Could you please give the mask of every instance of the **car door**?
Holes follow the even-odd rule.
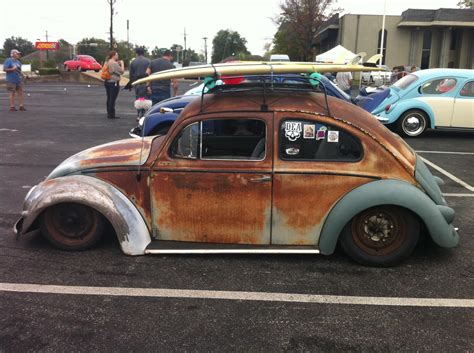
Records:
[[[353,134],[336,124],[328,123],[326,119],[322,119],[309,115],[282,113],[278,113],[275,118],[274,174],[273,179],[272,244],[279,245],[317,245],[322,227],[328,212],[342,196],[354,188],[374,180],[375,176],[370,176],[369,172],[374,165],[373,161],[362,165],[363,149],[360,140]],[[361,175],[360,170],[364,170],[365,175]]]
[[[474,81],[467,81],[459,91],[456,96],[455,99],[453,112],[451,126],[453,127],[470,128],[474,128]]]
[[[418,89],[421,95],[419,99],[430,106],[434,114],[435,122],[435,126],[440,127],[447,127],[451,126],[454,103],[454,95],[455,89],[458,83],[458,79],[451,77],[445,77],[441,78],[438,78],[428,81],[421,85]]]
[[[209,114],[202,118],[184,121],[169,132],[170,136],[153,167],[151,182],[151,196],[153,227],[153,237],[158,240],[261,245],[270,243],[271,220],[272,160],[272,135],[267,132],[273,130],[272,113],[237,114]]]

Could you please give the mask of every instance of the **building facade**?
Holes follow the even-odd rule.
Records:
[[[440,9],[436,10],[414,9],[408,9],[399,16],[386,16],[383,49],[384,56],[383,63],[390,67],[402,65],[409,66],[415,65],[422,69],[442,67],[465,68],[474,69],[474,9]],[[316,36],[314,44],[317,53],[322,53],[339,44],[355,53],[365,52],[370,56],[380,52],[382,32],[382,15],[367,15],[347,14],[340,17],[337,13],[326,22]]]

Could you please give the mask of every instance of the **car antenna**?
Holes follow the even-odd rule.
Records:
[[[144,142],[146,123],[147,119],[146,114],[143,118],[143,125],[141,135],[141,145],[139,157],[137,174],[136,177],[137,181],[140,182],[141,180],[141,163],[143,152],[144,146]]]

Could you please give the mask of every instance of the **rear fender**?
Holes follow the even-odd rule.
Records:
[[[94,208],[110,222],[116,233],[123,252],[129,255],[143,255],[146,247],[151,241],[150,234],[145,222],[138,210],[127,197],[122,194],[119,190],[103,181],[89,176],[79,175],[74,175],[47,180],[39,184],[30,190],[25,199],[21,218],[16,230],[18,234],[23,234],[32,230],[36,220],[46,208],[56,204],[69,202],[78,203]]]
[[[406,182],[395,180],[377,180],[356,188],[344,196],[331,210],[324,223],[321,234],[319,244],[319,249],[322,254],[330,254],[334,252],[339,236],[347,223],[355,216],[364,210],[375,206],[384,205],[393,205],[402,207],[411,211],[415,214],[424,222],[430,235],[435,243],[442,247],[453,247],[457,245],[459,240],[459,236],[451,223],[454,217],[454,211],[450,208],[444,205],[436,205],[426,194],[416,187]]]

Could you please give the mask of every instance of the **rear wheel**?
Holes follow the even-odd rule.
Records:
[[[397,121],[397,126],[398,130],[403,136],[410,137],[414,137],[419,136],[425,131],[427,127],[427,123],[428,119],[425,113],[419,110],[409,110],[402,115]]]
[[[355,216],[345,227],[341,235],[340,242],[346,254],[356,261],[364,265],[371,266],[383,267],[396,265],[409,256],[414,249],[419,239],[420,227],[417,218],[409,211],[399,207],[393,206],[378,206],[366,210]]]
[[[42,233],[50,243],[59,248],[65,250],[85,250],[95,245],[101,239],[105,226],[105,221],[102,215],[95,210],[87,206],[76,203],[62,203],[53,206],[45,210],[40,219],[40,228]]]

